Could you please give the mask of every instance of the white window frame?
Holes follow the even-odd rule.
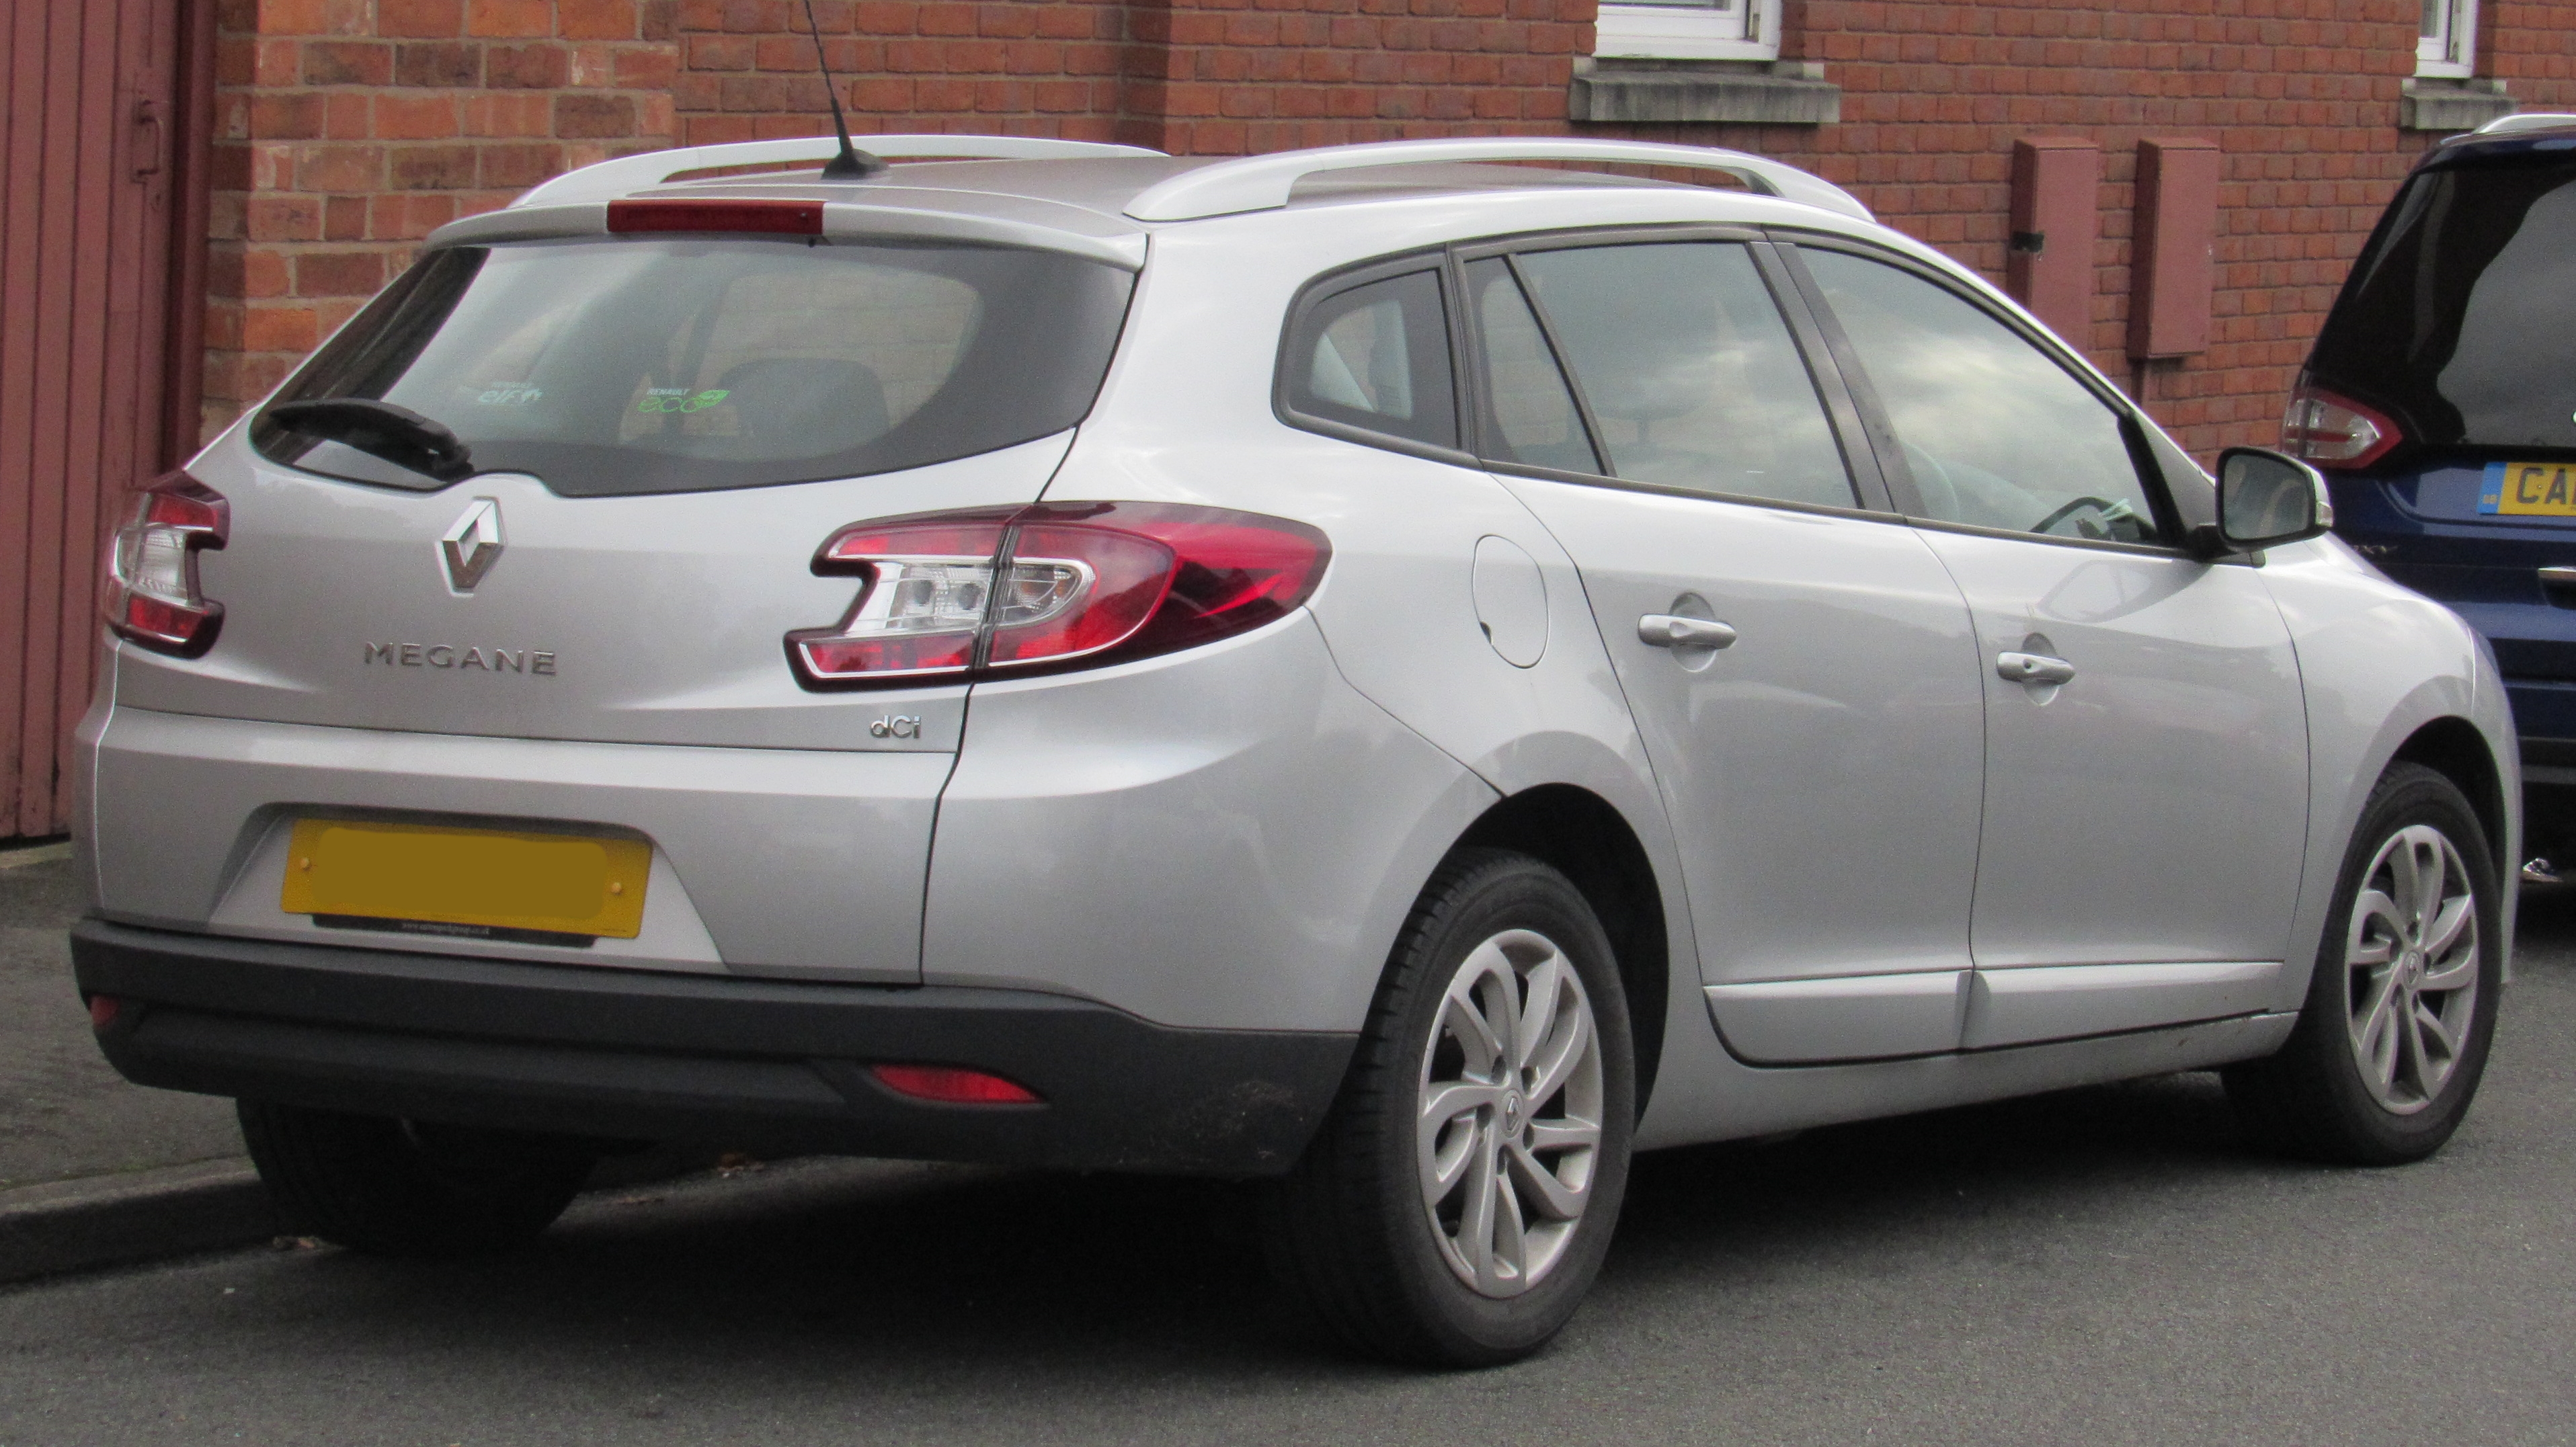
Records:
[[[1782,0],[1735,0],[1736,14],[1720,14],[1699,6],[1604,3],[1598,9],[1594,55],[1599,58],[1750,60],[1766,61],[1779,58]]]
[[[2429,37],[2420,36],[2415,75],[2428,77],[2467,78],[2474,74],[2477,8],[2477,0],[2432,0],[2439,6],[2442,16],[2441,34]]]

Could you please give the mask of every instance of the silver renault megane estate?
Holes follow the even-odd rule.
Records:
[[[139,499],[109,558],[106,689],[82,729],[82,858],[97,905],[73,936],[78,976],[107,1056],[136,1082],[235,1097],[260,1172],[307,1229],[360,1250],[431,1254],[507,1245],[546,1228],[601,1155],[655,1141],[1265,1179],[1268,1241],[1285,1287],[1353,1347],[1394,1360],[1472,1365],[1532,1352],[1565,1324],[1604,1258],[1632,1153],[2178,1070],[2217,1068],[2260,1133],[2312,1158],[2387,1164],[2430,1154],[2456,1129],[2481,1076],[2507,965],[2519,787],[2506,695],[2477,636],[2342,547],[2306,464],[2239,448],[2209,477],[2116,389],[1993,289],[1810,174],[1737,152],[1584,139],[1444,139],[1195,161],[1113,146],[984,137],[891,137],[906,164],[815,175],[831,142],[773,141],[616,159],[452,226],[264,405]]]

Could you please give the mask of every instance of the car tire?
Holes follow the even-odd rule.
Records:
[[[2384,774],[2363,811],[2345,858],[2307,996],[2297,1025],[2277,1055],[2224,1070],[2229,1097],[2254,1133],[2289,1153],[2328,1163],[2377,1166],[2418,1161],[2439,1149],[2457,1129],[2478,1087],[2489,1054],[2501,982],[2501,887],[2481,824],[2468,801],[2448,778],[2422,766],[2400,763]]]
[[[390,1256],[443,1257],[505,1250],[536,1238],[558,1217],[581,1188],[598,1159],[594,1149],[563,1138],[348,1114],[242,1100],[237,1108],[250,1155],[290,1229],[359,1251]]]
[[[1295,1168],[1266,1193],[1264,1235],[1276,1276],[1337,1339],[1364,1355],[1412,1366],[1500,1365],[1539,1350],[1568,1322],[1600,1269],[1623,1197],[1634,1117],[1633,1042],[1614,955],[1594,912],[1564,875],[1525,855],[1481,848],[1452,855],[1427,886],[1400,934],[1337,1103]]]

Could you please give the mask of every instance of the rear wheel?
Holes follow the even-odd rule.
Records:
[[[588,1143],[525,1133],[441,1125],[245,1101],[237,1107],[253,1163],[292,1228],[353,1249],[396,1256],[443,1256],[502,1250],[534,1239],[556,1219],[579,1191],[598,1158]]]
[[[2500,885],[2478,821],[2467,800],[2446,777],[2420,766],[2400,763],[2384,776],[2366,808],[2347,856],[2301,1019],[2279,1054],[2225,1071],[2230,1097],[2257,1130],[2293,1153],[2344,1164],[2383,1165],[2419,1160],[2439,1149],[2458,1127],[2480,1082],[2491,1042],[2499,991]]]
[[[1298,1167],[1270,1193],[1265,1232],[1281,1280],[1344,1342],[1371,1356],[1413,1364],[1471,1366],[1508,1362],[1543,1347],[1571,1317],[1601,1265],[1624,1190],[1634,1108],[1632,1050],[1624,1001],[1609,941],[1580,894],[1561,874],[1526,856],[1482,849],[1455,856],[1425,890],[1399,942],[1339,1101]]]

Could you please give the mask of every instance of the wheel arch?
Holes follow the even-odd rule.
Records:
[[[2502,775],[2482,733],[2471,721],[2451,714],[2423,723],[2398,746],[2388,763],[2417,763],[2449,778],[2470,801],[2502,882],[2509,885],[2520,862],[2509,857],[2508,821],[2510,817],[2503,790]]]
[[[1493,847],[1527,854],[1564,873],[1588,902],[1610,938],[1629,1008],[1637,1074],[1635,1103],[1642,1119],[1661,1063],[1670,986],[1671,948],[1663,895],[1644,844],[1624,816],[1600,795],[1576,785],[1552,782],[1523,790],[1492,804],[1456,842],[1456,847]]]

